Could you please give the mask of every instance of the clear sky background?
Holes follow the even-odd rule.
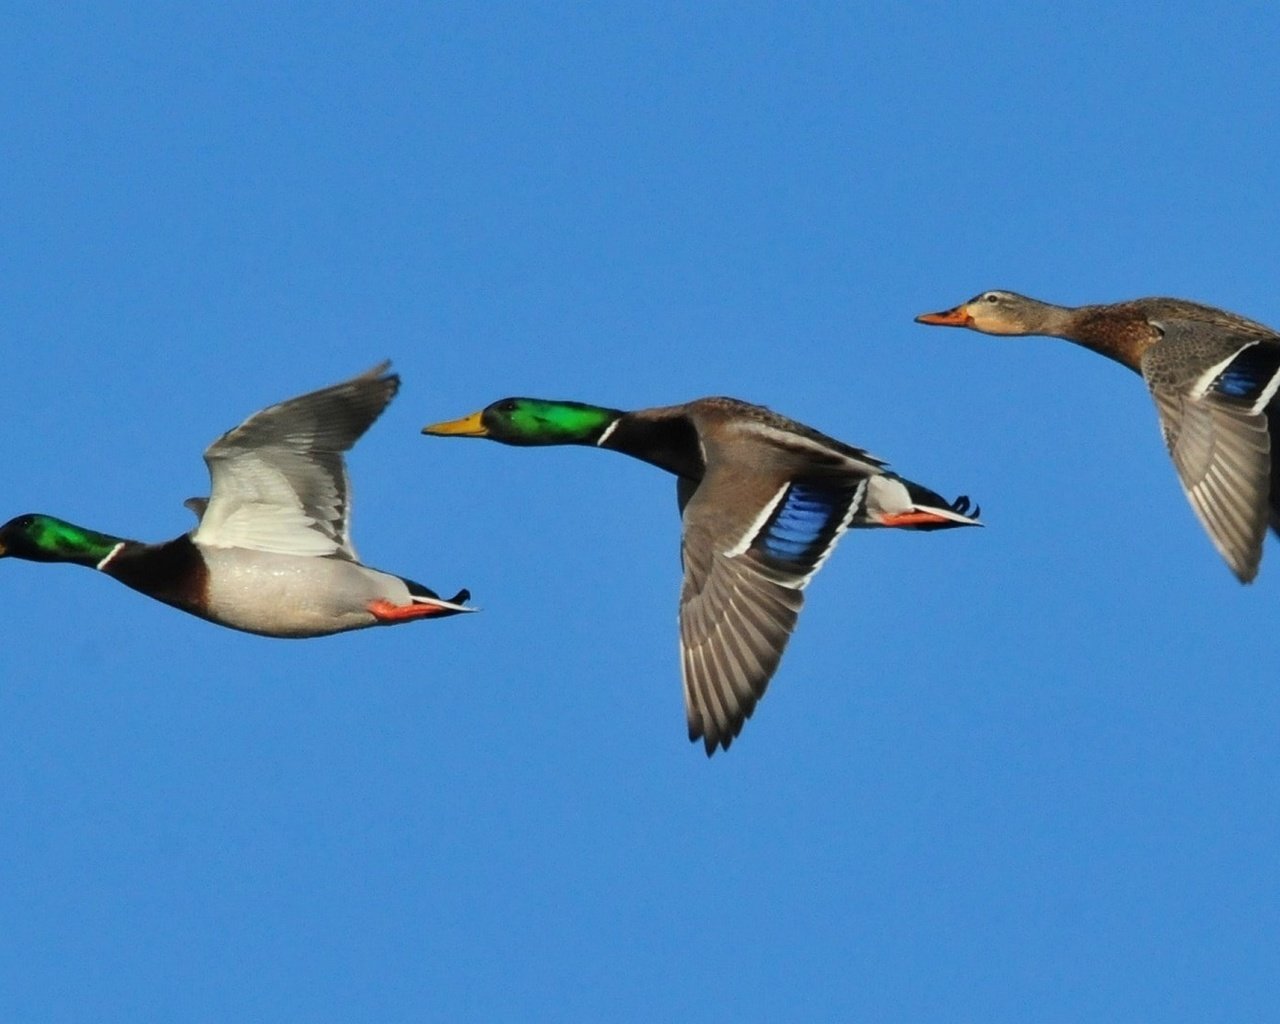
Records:
[[[393,358],[403,391],[354,452],[355,541],[365,560],[448,593],[467,585],[483,614],[296,643],[213,628],[76,567],[0,562],[0,1019],[19,1021],[1239,1021],[1272,1018],[1280,996],[1280,553],[1272,539],[1256,585],[1236,584],[1181,496],[1141,379],[1068,343],[917,327],[911,318],[999,286],[1070,304],[1171,293],[1280,325],[1279,80],[1274,7],[1191,3],[1157,13],[1118,5],[821,4],[419,5],[10,5],[0,38],[1,517],[37,510],[138,539],[166,540],[193,525],[181,501],[207,491],[203,447],[254,410]],[[761,402],[888,459],[909,478],[982,503],[986,530],[849,534],[816,580],[783,667],[733,750],[709,760],[685,739],[675,622],[680,573],[673,479],[617,454],[423,438],[418,429],[515,393],[634,408],[723,393]]]

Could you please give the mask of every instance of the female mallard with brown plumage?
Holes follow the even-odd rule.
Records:
[[[570,402],[508,397],[462,419],[427,426],[423,433],[484,438],[517,446],[586,445],[622,452],[674,473],[683,524],[682,549],[684,579],[680,602],[680,630],[685,701],[690,741],[702,738],[708,755],[731,745],[774,674],[803,604],[803,590],[847,529],[865,527],[932,529],[977,525],[965,497],[951,504],[932,491],[887,471],[880,459],[762,407],[729,398],[704,398],[681,405],[630,412]]]
[[[1044,335],[1068,339],[1121,363],[1143,376],[1154,398],[1166,442],[1191,505],[1220,554],[1242,583],[1252,581],[1258,570],[1267,525],[1280,534],[1280,409],[1275,400],[1280,381],[1280,334],[1269,327],[1221,309],[1174,298],[1146,298],[1114,304],[1062,307],[998,289],[985,292],[950,310],[917,316],[917,323],[962,327],[997,335]]]
[[[100,533],[42,514],[21,515],[0,527],[0,554],[39,562],[66,562],[93,568],[155,599],[223,626],[274,637],[312,637],[366,627],[466,612],[467,590],[446,601],[420,584],[360,564],[349,535],[350,489],[343,457],[395,396],[400,380],[384,364],[345,382],[278,404],[256,414],[212,444],[204,454],[212,480],[211,497],[186,502],[201,519],[196,529],[166,543],[148,544]]]

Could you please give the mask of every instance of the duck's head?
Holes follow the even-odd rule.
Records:
[[[966,302],[945,311],[921,314],[914,319],[918,323],[933,325],[964,327],[993,335],[1024,335],[1044,333],[1054,320],[1053,314],[1062,309],[1010,291],[990,290],[981,293]]]
[[[429,425],[423,428],[422,433],[441,436],[481,437],[507,444],[525,446],[597,443],[612,424],[622,415],[621,411],[575,402],[513,397],[494,402],[480,411],[458,419]]]
[[[108,555],[120,543],[120,539],[85,529],[51,516],[40,514],[25,514],[12,519],[0,527],[0,557],[11,557],[40,562],[73,562],[81,564],[95,565]]]

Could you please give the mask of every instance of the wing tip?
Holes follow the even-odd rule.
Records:
[[[688,738],[691,744],[702,740],[706,756],[711,759],[718,750],[728,751],[735,740],[741,733],[746,721],[751,717],[758,702],[758,698],[749,705],[741,705],[726,723],[726,727],[722,730],[713,723],[712,728],[705,728],[701,717],[690,716],[688,722]]]

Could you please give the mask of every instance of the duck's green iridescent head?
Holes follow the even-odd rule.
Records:
[[[495,402],[480,411],[459,419],[429,425],[423,428],[423,433],[441,436],[482,437],[508,444],[525,446],[597,443],[609,427],[623,415],[621,411],[576,402],[514,397]]]
[[[54,517],[40,514],[24,514],[0,526],[0,557],[12,557],[41,562],[74,562],[80,564],[95,566],[121,542],[118,538],[82,528]]]

